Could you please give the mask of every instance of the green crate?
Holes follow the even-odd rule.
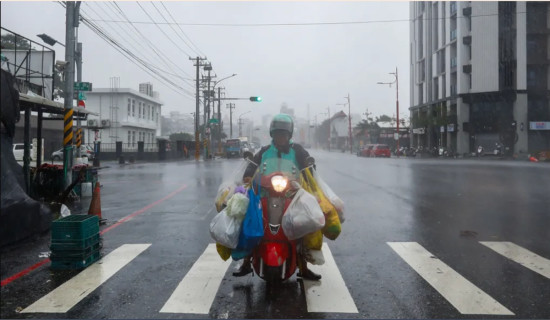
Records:
[[[87,267],[98,260],[101,256],[99,251],[96,251],[84,258],[65,258],[61,260],[51,260],[50,269],[61,269],[65,270],[70,269],[82,269]]]
[[[98,233],[99,233],[99,221],[98,216],[92,215],[69,215],[69,216],[61,218],[52,222],[51,229],[51,236],[52,242],[56,242],[59,240],[78,240],[82,241],[91,237]]]
[[[55,249],[51,251],[50,260],[61,260],[73,258],[78,258],[82,259],[88,256],[93,252],[100,250],[102,247],[102,243],[98,241],[98,242],[88,247],[83,249],[69,250],[61,250]]]
[[[53,251],[76,250],[81,250],[91,246],[99,242],[100,240],[100,234],[98,233],[84,240],[73,240],[71,239],[67,240],[63,240],[53,239],[49,248]]]

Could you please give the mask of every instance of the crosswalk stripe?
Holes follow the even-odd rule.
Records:
[[[308,312],[343,313],[358,313],[358,310],[350,293],[347,288],[345,283],[328,246],[325,242],[322,248],[325,262],[322,266],[310,266],[311,270],[322,275],[322,279],[319,281],[304,280],[305,293]]]
[[[219,287],[232,260],[222,261],[218,256],[215,244],[209,244],[203,253],[182,280],[160,311],[162,313],[180,313],[203,314],[208,314]]]
[[[549,279],[550,279],[550,260],[540,256],[511,242],[479,242],[482,244],[505,257]]]
[[[126,244],[121,246],[97,262],[88,267],[80,273],[23,310],[22,313],[64,313],[68,311],[107,280],[150,246],[152,244]]]
[[[506,315],[515,315],[510,311],[491,297],[433,255],[419,244],[415,242],[388,242],[388,245],[420,275],[462,314]]]

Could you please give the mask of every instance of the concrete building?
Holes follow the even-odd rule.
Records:
[[[158,99],[153,97],[128,88],[94,88],[92,92],[87,92],[86,109],[99,113],[99,117],[89,116],[84,128],[85,128],[86,141],[90,142],[100,140],[102,145],[109,144],[113,144],[118,141],[122,141],[125,148],[133,149],[137,149],[137,141],[143,141],[146,143],[156,143],[156,138],[161,135],[161,108],[163,103]]]
[[[550,6],[548,2],[512,2],[434,1],[434,2],[410,2],[410,93],[412,132],[411,145],[424,147],[445,146],[461,154],[472,152],[480,145],[492,151],[497,142],[509,146],[514,153],[524,153],[550,149]]]
[[[139,84],[139,92],[149,96],[153,97],[153,86],[152,84],[148,82],[149,83],[143,83]]]

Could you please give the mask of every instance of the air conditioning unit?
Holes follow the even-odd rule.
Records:
[[[88,127],[98,127],[98,120],[96,119],[90,119],[86,121],[88,122],[87,123]]]
[[[105,120],[101,120],[101,123],[102,127],[110,127],[110,120],[103,119]]]

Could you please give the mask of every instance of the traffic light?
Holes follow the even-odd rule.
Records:
[[[250,101],[257,102],[261,102],[262,100],[262,98],[258,96],[252,96],[254,97],[250,97]]]

